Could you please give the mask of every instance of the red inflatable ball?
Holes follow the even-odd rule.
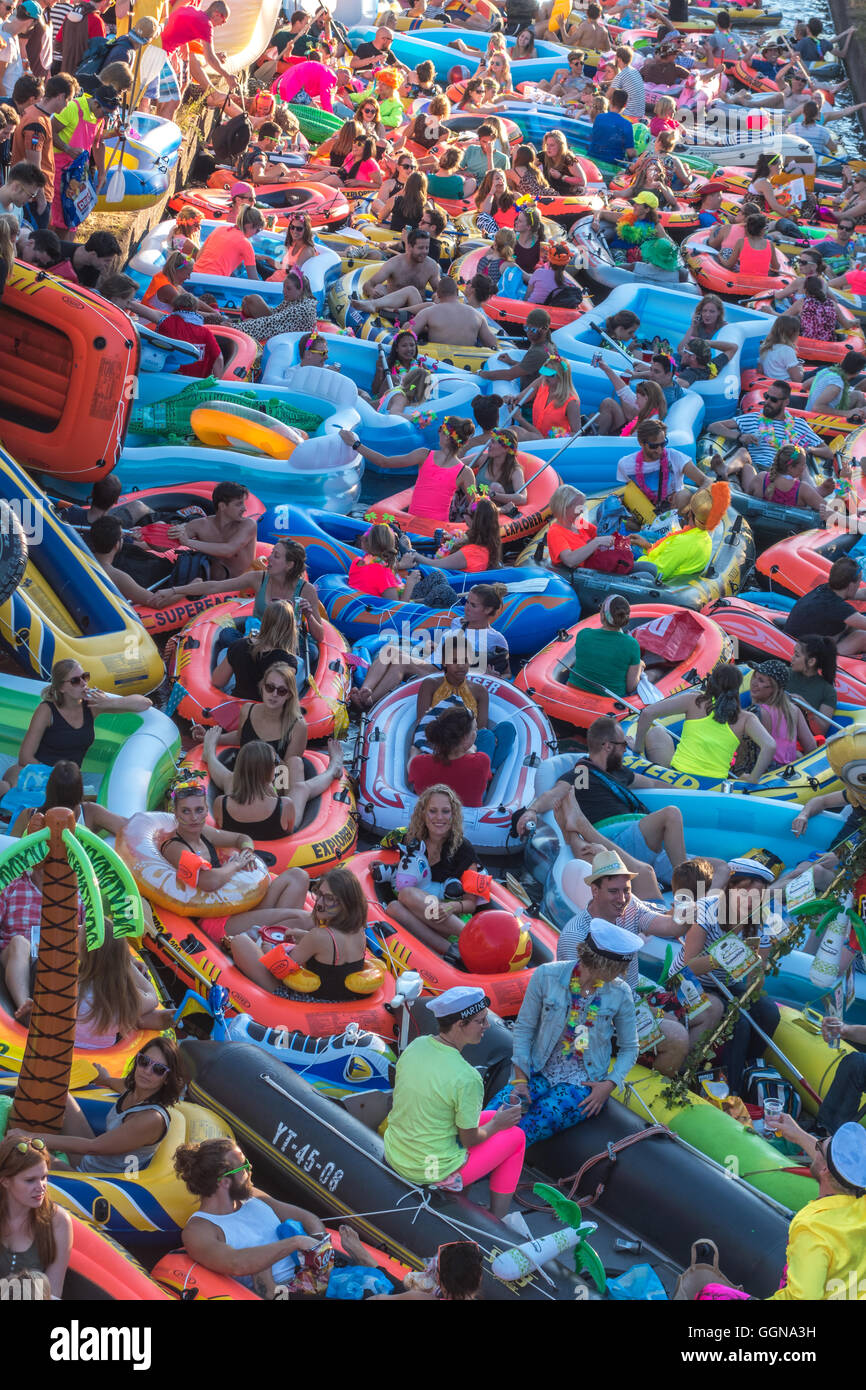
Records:
[[[448,77],[448,83],[452,85],[469,79],[469,71],[464,65],[455,65],[449,70]]]
[[[528,964],[532,949],[529,933],[521,927],[517,918],[507,910],[480,910],[469,920],[458,938],[461,958],[468,971],[475,974],[499,974],[521,970]]]

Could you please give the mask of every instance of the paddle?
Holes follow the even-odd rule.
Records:
[[[127,93],[124,99],[122,134],[121,140],[117,153],[117,167],[108,180],[105,195],[106,204],[116,204],[122,202],[126,193],[126,181],[123,165],[123,161],[127,140],[128,126],[132,111],[131,94]],[[143,49],[139,45],[136,54],[131,92],[135,90],[141,63]]]
[[[800,707],[831,727],[841,732],[846,731],[846,726],[842,725],[828,716],[822,714],[807,702],[803,697],[792,694],[787,697]]]
[[[816,1103],[821,1104],[821,1097],[812,1087],[803,1075],[767,1033],[763,1031],[747,1009],[743,1009],[739,1001],[720,979],[712,972],[709,976],[726,999],[736,1005],[741,1017],[745,1017],[756,1033],[791,1072],[795,1079]]]
[[[630,367],[634,367],[634,360],[621,344],[617,343],[598,322],[590,321],[590,325],[598,332],[603,344],[612,350],[618,352],[628,363]]]

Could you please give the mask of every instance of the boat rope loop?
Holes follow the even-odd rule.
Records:
[[[606,1179],[600,1180],[592,1197],[576,1196],[584,1175],[600,1162],[607,1161],[615,1164],[619,1154],[635,1144],[648,1138],[663,1134],[673,1138],[671,1130],[663,1124],[656,1124],[637,1133],[607,1144],[605,1148],[586,1160],[576,1174],[559,1179],[554,1185],[558,1188],[564,1190],[567,1200],[578,1200],[582,1208],[595,1205],[603,1193],[606,1185]],[[524,1206],[531,1210],[545,1210],[545,1204],[535,1205],[522,1196],[520,1200]]]

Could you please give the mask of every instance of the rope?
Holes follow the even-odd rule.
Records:
[[[673,1137],[672,1133],[666,1125],[656,1124],[637,1133],[608,1144],[604,1150],[592,1156],[586,1160],[576,1174],[559,1179],[554,1185],[564,1191],[567,1200],[579,1200],[582,1208],[594,1206],[604,1192],[606,1179],[599,1182],[593,1196],[576,1198],[576,1193],[585,1174],[597,1164],[606,1160],[616,1163],[619,1154],[634,1145],[650,1137],[662,1134]],[[538,1204],[531,1202],[525,1197],[520,1196],[519,1200],[529,1210],[547,1210],[547,1203]]]

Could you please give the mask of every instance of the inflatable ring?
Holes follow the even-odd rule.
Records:
[[[190,421],[194,434],[203,444],[224,450],[234,448],[240,443],[272,458],[284,461],[290,457],[298,443],[307,437],[303,432],[289,427],[260,411],[238,404],[216,401],[206,406],[198,407],[191,413]]]
[[[5,604],[17,589],[23,577],[27,566],[28,556],[27,539],[19,517],[6,500],[0,500],[0,605]]]
[[[217,890],[207,892],[190,887],[179,880],[174,867],[161,855],[160,846],[176,829],[175,819],[171,814],[155,812],[139,812],[130,819],[117,836],[116,845],[117,852],[129,868],[141,894],[149,900],[182,916],[232,915],[248,910],[260,902],[269,887],[270,875],[260,860],[254,869],[239,870],[230,883]]]

